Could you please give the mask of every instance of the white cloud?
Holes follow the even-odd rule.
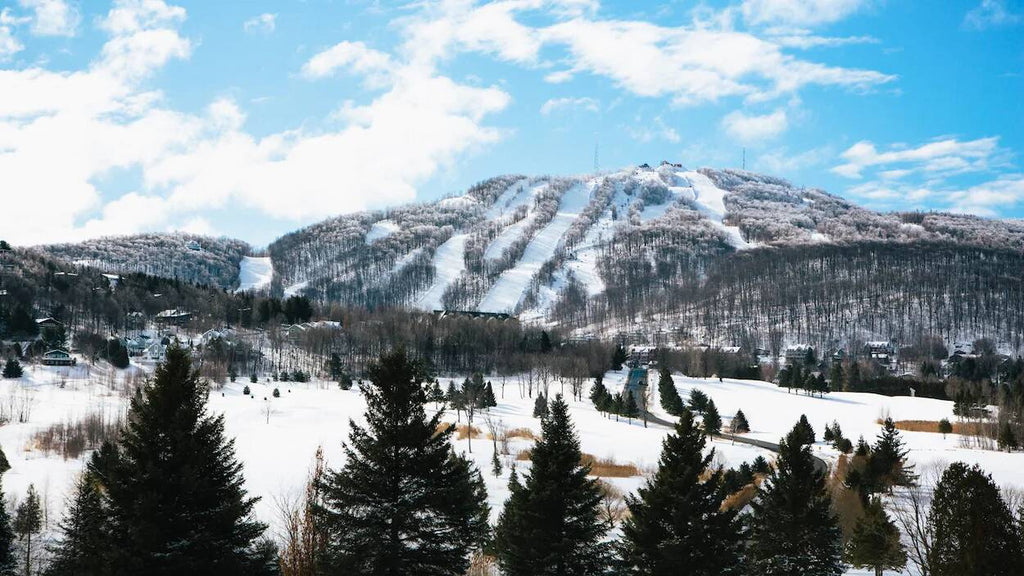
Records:
[[[6,26],[0,25],[0,61],[1,63],[25,48],[14,35],[10,27]]]
[[[848,193],[864,200],[872,206],[888,209],[906,209],[923,207],[927,201],[929,206],[953,212],[971,214],[987,217],[997,217],[1008,210],[1024,203],[1024,174],[1007,174],[966,187],[956,187],[940,182],[925,185],[891,181],[871,181],[849,188]]]
[[[969,28],[980,30],[994,27],[1017,24],[1024,21],[1024,14],[1012,11],[1007,5],[1006,0],[982,0],[980,4],[966,14],[964,20],[964,25]]]
[[[19,0],[19,4],[24,8],[33,11],[31,32],[40,36],[74,36],[81,19],[78,9],[64,0]]]
[[[626,130],[632,139],[642,143],[648,143],[657,140],[663,140],[672,143],[678,143],[681,139],[677,131],[672,127],[666,124],[662,118],[659,116],[654,118],[652,122],[648,123],[638,116],[633,123],[626,127]]]
[[[547,100],[540,108],[541,114],[546,116],[560,111],[577,110],[581,110],[589,112],[598,112],[600,108],[600,104],[596,99],[588,97],[565,97]]]
[[[722,126],[730,136],[742,142],[756,142],[774,138],[786,130],[788,126],[787,112],[783,109],[778,109],[771,113],[763,115],[748,115],[740,111],[735,111],[725,116],[722,120]]]
[[[363,42],[355,42],[343,41],[316,54],[303,65],[302,74],[308,79],[319,79],[334,75],[339,70],[345,70],[355,74],[365,75],[375,86],[387,81],[394,67],[394,62],[389,54],[367,47]]]
[[[991,217],[1004,213],[1007,209],[1024,203],[1024,174],[1008,174],[991,181],[986,182],[947,194],[947,198],[950,203],[950,208],[955,211]]]
[[[168,5],[162,0],[115,0],[113,7],[100,25],[112,36],[102,48],[101,60],[94,65],[115,75],[130,78],[143,78],[173,59],[187,59],[191,54],[191,42],[180,36],[176,28],[185,18],[186,12],[182,7]]]
[[[264,13],[247,20],[243,23],[243,30],[248,33],[258,33],[269,34],[275,31],[276,25],[276,14],[268,13]]]
[[[961,173],[982,171],[1001,164],[1005,161],[1005,151],[999,148],[997,136],[967,141],[960,141],[954,138],[948,138],[937,140],[912,148],[901,146],[891,146],[889,150],[880,153],[871,141],[862,141],[855,144],[840,155],[847,162],[833,168],[833,172],[849,178],[860,178],[864,169],[875,167],[902,166],[900,175],[905,175],[912,171],[944,176]]]
[[[849,16],[871,4],[872,0],[744,0],[741,10],[745,20],[753,24],[777,24],[799,26],[812,26],[833,23]]]
[[[751,164],[754,169],[766,173],[785,177],[793,172],[820,165],[832,156],[834,152],[828,147],[816,148],[793,154],[789,154],[785,148],[775,148],[759,155]]]
[[[879,43],[879,39],[869,36],[830,37],[801,33],[794,33],[790,33],[770,36],[771,41],[781,46],[800,49],[821,48],[829,48],[860,44],[875,44]]]

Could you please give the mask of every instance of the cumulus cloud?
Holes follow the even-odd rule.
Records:
[[[19,5],[23,8],[31,11],[33,15],[30,19],[32,23],[31,30],[33,34],[41,36],[74,36],[81,19],[80,15],[76,7],[63,0],[19,0]]]
[[[945,176],[960,173],[982,171],[1001,164],[1005,161],[1006,152],[999,147],[997,136],[967,141],[963,141],[953,138],[940,139],[915,147],[896,145],[881,153],[871,141],[862,141],[855,144],[840,155],[847,162],[831,169],[834,173],[850,178],[860,178],[865,168],[897,166],[902,166],[900,176],[916,171]]]
[[[995,27],[1018,24],[1024,21],[1024,14],[1011,10],[1005,0],[982,0],[980,4],[968,12],[964,18],[964,25],[968,28],[979,30]]]
[[[10,57],[24,49],[24,45],[15,37],[10,26],[0,24],[0,62],[10,59]]]
[[[652,122],[647,122],[638,116],[633,123],[626,127],[626,131],[632,139],[642,143],[647,143],[658,140],[661,140],[672,143],[678,143],[681,139],[677,131],[672,127],[665,123],[662,118],[659,116],[654,118]]]
[[[375,83],[381,83],[386,82],[394,66],[391,56],[384,52],[369,48],[363,42],[355,42],[343,41],[316,54],[305,63],[302,68],[302,74],[308,79],[319,79],[334,75],[337,71],[342,70],[352,73],[365,75]]]
[[[745,20],[753,24],[767,24],[801,26],[813,26],[832,23],[847,17],[871,4],[871,0],[744,0],[740,8]]]
[[[560,98],[549,99],[540,107],[540,113],[546,116],[560,111],[581,110],[591,112],[598,112],[600,108],[600,104],[596,99],[588,97],[564,97]]]
[[[739,111],[735,111],[725,116],[722,120],[722,126],[729,135],[742,142],[756,142],[774,138],[786,130],[788,126],[787,112],[781,108],[771,113],[763,115],[749,115]]]
[[[275,31],[276,25],[276,14],[268,13],[264,13],[247,20],[243,23],[243,30],[248,33],[260,33],[269,34]]]

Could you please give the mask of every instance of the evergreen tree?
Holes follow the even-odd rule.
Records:
[[[658,469],[653,479],[648,480],[635,496],[627,496],[626,501],[630,514],[622,526],[623,537],[619,549],[626,573],[649,576],[672,576],[683,574],[694,576],[726,576],[740,574],[742,529],[734,511],[721,509],[725,494],[722,488],[723,477],[720,469],[711,469],[715,450],[704,453],[707,441],[705,435],[694,423],[692,414],[687,411],[680,416],[673,433],[664,439]]]
[[[2,373],[2,378],[13,379],[22,377],[23,373],[23,369],[19,361],[13,358],[8,358],[5,364]]]
[[[869,457],[868,470],[870,485],[874,490],[887,490],[895,485],[902,486],[912,485],[916,477],[913,471],[913,466],[909,464],[907,458],[908,452],[892,419],[887,417],[883,424],[883,430],[879,435]]]
[[[1021,550],[1021,543],[1011,513],[990,476],[984,473],[977,465],[970,467],[961,462],[955,462],[946,469],[935,489],[928,521],[933,533],[930,567],[932,576],[1007,576],[1024,574],[1024,557]]]
[[[17,507],[13,524],[14,531],[24,543],[24,567],[26,576],[30,576],[32,572],[32,537],[40,532],[42,528],[42,512],[39,499],[34,485],[30,484],[25,498]]]
[[[732,433],[746,433],[750,432],[750,427],[746,417],[742,410],[738,410],[731,422],[730,429]]]
[[[543,419],[548,416],[549,410],[548,402],[542,393],[538,393],[533,410],[533,417]]]
[[[604,385],[601,379],[597,379],[591,389],[589,398],[599,412],[609,412],[609,405],[610,395],[607,389]]]
[[[2,448],[0,448],[0,475],[10,470],[11,466]]]
[[[846,549],[846,558],[854,567],[874,569],[876,576],[882,576],[884,570],[901,571],[906,567],[907,555],[901,542],[899,530],[886,513],[879,498],[873,498],[865,508],[864,514],[858,521]]]
[[[753,473],[758,474],[767,474],[771,472],[771,467],[767,460],[763,456],[759,455],[754,460],[751,467]]]
[[[80,476],[76,484],[74,494],[70,497],[67,509],[59,526],[60,536],[58,542],[52,550],[53,556],[46,572],[47,576],[79,575],[98,576],[109,573],[110,569],[104,551],[110,544],[109,525],[103,497],[100,491],[97,480],[88,471]]]
[[[805,415],[801,415],[801,416],[793,431],[796,433],[795,439],[802,444],[809,445],[814,444],[816,440],[815,432]]]
[[[867,457],[870,455],[871,449],[867,442],[865,440],[863,436],[860,436],[859,438],[854,452],[855,456],[862,457]]]
[[[1010,453],[1020,447],[1013,427],[1009,421],[1004,421],[999,427],[999,431],[997,437],[997,441],[1000,448]]]
[[[694,388],[691,392],[689,400],[689,408],[690,410],[699,414],[703,414],[707,407],[709,399],[705,393],[698,389]]]
[[[265,527],[252,519],[252,508],[257,499],[248,497],[243,489],[242,466],[235,457],[233,441],[225,439],[223,415],[209,416],[206,411],[208,388],[195,369],[187,352],[178,346],[168,349],[166,361],[158,367],[151,382],[132,399],[126,425],[116,446],[108,443],[90,466],[95,478],[102,479],[111,525],[111,541],[105,551],[115,574],[144,574],[161,575],[207,573],[234,575],[267,573],[266,551],[258,546]]]
[[[631,423],[631,419],[639,417],[639,410],[634,393],[628,389],[623,392],[624,399],[623,406],[623,414]]]
[[[703,427],[704,431],[707,435],[712,437],[721,433],[722,420],[715,404],[713,400],[709,400],[703,417]]]
[[[841,362],[836,361],[831,364],[830,375],[831,388],[835,390],[842,390],[845,384],[845,375]]]
[[[601,492],[596,480],[588,478],[590,465],[582,464],[579,441],[569,417],[567,406],[559,394],[551,403],[549,417],[542,421],[542,438],[536,442],[531,454],[532,466],[523,484],[514,473],[509,484],[511,494],[499,518],[493,545],[500,566],[505,576],[535,576],[539,575],[592,576],[604,573],[609,560],[608,545],[604,540],[606,527],[600,518]]]
[[[662,366],[660,370],[658,387],[661,406],[668,414],[675,416],[680,416],[684,408],[682,400],[676,388],[672,379],[671,374],[667,366]]]
[[[494,394],[492,384],[488,381],[482,395],[482,407],[486,409],[497,406],[496,398]]]
[[[622,345],[618,345],[613,353],[611,362],[613,370],[621,370],[623,366],[627,359],[626,352]]]
[[[748,563],[752,573],[761,576],[838,576],[843,573],[841,535],[840,529],[831,509],[830,497],[826,488],[824,473],[815,469],[809,445],[805,443],[804,433],[798,425],[781,441],[775,468],[761,487],[760,497],[752,502],[751,535],[748,553]]]
[[[486,494],[481,476],[467,460],[452,453],[450,426],[439,432],[441,413],[427,419],[424,409],[423,369],[400,351],[384,356],[370,368],[369,384],[361,387],[367,403],[366,428],[350,422],[349,441],[345,444],[346,462],[342,469],[327,472],[323,481],[323,506],[318,511],[330,536],[328,573],[338,575],[402,576],[412,574],[428,576],[463,575],[469,564],[468,557],[488,535]]]
[[[0,473],[0,576],[12,576],[16,573],[17,559],[14,547],[15,537],[2,489],[2,473]]]
[[[938,426],[938,430],[943,436],[945,438],[947,434],[952,433],[953,429],[952,425],[948,419],[943,418],[939,421]]]

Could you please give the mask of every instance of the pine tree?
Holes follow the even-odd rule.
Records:
[[[738,410],[731,422],[730,429],[732,433],[746,433],[750,432],[750,427],[746,417],[742,410]]]
[[[30,576],[32,572],[32,537],[40,532],[42,528],[42,512],[39,499],[34,485],[30,484],[25,498],[17,507],[13,524],[14,531],[24,543],[25,558],[24,563],[25,575]]]
[[[109,573],[110,568],[104,551],[110,544],[109,525],[103,497],[100,491],[98,481],[87,470],[77,481],[73,495],[69,498],[68,507],[59,526],[60,536],[57,544],[52,550],[53,556],[46,573],[50,576],[59,576],[72,574],[91,575],[100,575]]]
[[[726,576],[740,574],[742,529],[734,511],[723,509],[722,471],[710,468],[714,458],[714,449],[704,454],[707,440],[704,434],[694,423],[692,414],[687,411],[680,416],[673,433],[664,439],[658,469],[653,479],[648,480],[635,496],[627,496],[626,501],[630,514],[622,528],[623,534],[619,551],[627,573],[648,576],[671,576],[682,574],[697,576]]]
[[[845,377],[843,368],[841,362],[836,361],[831,364],[830,375],[831,388],[835,390],[843,390],[845,383]]]
[[[752,573],[762,576],[838,576],[843,574],[841,532],[832,510],[823,472],[816,470],[809,446],[804,441],[803,432],[797,426],[781,441],[776,466],[760,489],[760,497],[752,502],[751,535],[748,553],[748,563]]]
[[[951,424],[948,419],[943,418],[939,421],[938,426],[938,431],[942,434],[944,439],[946,438],[946,435],[953,432],[953,428]]]
[[[689,409],[694,412],[701,414],[706,410],[709,399],[705,393],[698,389],[694,388],[690,393],[689,404]]]
[[[492,385],[490,381],[488,381],[484,390],[482,398],[482,407],[486,409],[497,406],[496,398],[494,394]]]
[[[0,475],[1,475],[10,470],[11,466],[2,448],[0,448]]]
[[[913,471],[913,466],[909,464],[907,458],[908,452],[892,418],[886,418],[883,424],[883,430],[879,435],[869,457],[868,466],[868,471],[870,486],[876,491],[889,489],[893,486],[907,486],[913,484],[916,477]]]
[[[884,570],[902,571],[907,562],[907,555],[901,542],[899,530],[886,513],[879,498],[873,498],[865,508],[864,514],[858,521],[846,549],[846,558],[854,567],[874,569],[876,576],[882,576]]]
[[[661,406],[668,414],[675,416],[680,416],[684,408],[682,400],[676,388],[670,372],[666,366],[662,366],[660,370],[658,387]]]
[[[816,440],[816,435],[814,430],[807,418],[806,415],[802,415],[794,428],[794,432],[796,432],[795,438],[802,444],[809,445],[814,444]]]
[[[999,426],[999,431],[997,437],[998,446],[1008,452],[1011,452],[1017,449],[1019,445],[1014,429],[1010,422],[1006,421]]]
[[[597,379],[591,389],[589,398],[599,412],[608,412],[610,395],[607,389],[604,385],[601,379]]]
[[[623,392],[624,399],[623,406],[623,415],[626,416],[630,423],[633,418],[637,418],[639,415],[639,410],[634,393],[628,389]]]
[[[15,539],[15,535],[12,526],[11,519],[5,504],[5,500],[2,489],[2,473],[0,473],[0,576],[12,576],[16,573],[17,559],[14,547]]]
[[[252,519],[252,507],[258,499],[248,497],[243,489],[242,466],[235,457],[233,441],[225,439],[223,415],[209,416],[206,411],[208,388],[195,369],[186,350],[172,346],[149,384],[132,398],[126,425],[116,446],[106,444],[91,469],[96,478],[101,478],[111,521],[111,544],[107,546],[108,559],[116,574],[144,574],[163,575],[217,572],[225,575],[266,573],[266,550],[260,547],[265,526]]]
[[[703,427],[704,431],[707,435],[712,437],[721,433],[722,420],[715,404],[713,400],[709,400],[703,417]]]
[[[23,374],[23,369],[20,363],[14,358],[8,358],[5,364],[2,373],[2,377],[9,379],[20,378]]]
[[[549,410],[548,402],[542,393],[538,393],[533,410],[533,417],[543,419],[548,416]]]
[[[626,362],[627,358],[626,352],[622,345],[618,345],[615,350],[613,354],[611,362],[612,364],[612,369],[617,371],[622,369],[624,363]]]
[[[608,545],[604,540],[606,527],[600,518],[601,493],[596,481],[589,478],[590,466],[582,464],[579,441],[569,417],[567,406],[559,394],[551,403],[550,416],[542,421],[542,438],[536,442],[531,455],[532,467],[522,484],[514,472],[509,484],[511,494],[499,518],[493,545],[500,566],[505,576],[533,576],[545,574],[567,576],[592,576],[604,573],[608,562]]]
[[[992,479],[977,466],[969,467],[961,462],[955,462],[946,469],[935,489],[928,521],[933,533],[930,567],[932,576],[959,576],[964,575],[1007,576],[1024,574],[1024,557],[1021,550],[1021,543],[1009,509]]]
[[[410,574],[429,576],[462,575],[469,565],[468,557],[488,535],[486,494],[480,473],[465,459],[452,453],[450,427],[439,433],[440,413],[428,419],[424,410],[423,369],[400,351],[384,356],[370,368],[370,383],[361,387],[367,403],[366,428],[350,422],[349,440],[345,445],[346,461],[343,468],[326,473],[323,486],[324,503],[320,514],[331,539],[329,543],[329,574],[346,575],[402,576]]]

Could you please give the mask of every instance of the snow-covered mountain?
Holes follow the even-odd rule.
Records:
[[[269,262],[237,249],[230,278],[209,274],[225,287],[266,289],[277,295],[304,294],[318,300],[373,307],[390,306],[508,312],[585,331],[629,329],[636,325],[690,333],[696,338],[737,342],[752,330],[763,343],[773,331],[784,330],[787,340],[846,340],[874,335],[886,338],[942,331],[951,339],[984,333],[1019,346],[1024,326],[1022,279],[1024,272],[1024,223],[941,213],[877,213],[820,190],[803,188],[778,178],[735,170],[691,169],[665,162],[612,172],[563,177],[506,175],[483,181],[462,194],[437,201],[335,217],[285,235],[268,247]],[[95,257],[95,243],[77,252],[67,246],[49,249],[69,259],[112,260],[110,253],[136,255],[136,250],[108,249]],[[204,258],[210,251],[178,250],[182,258]]]

